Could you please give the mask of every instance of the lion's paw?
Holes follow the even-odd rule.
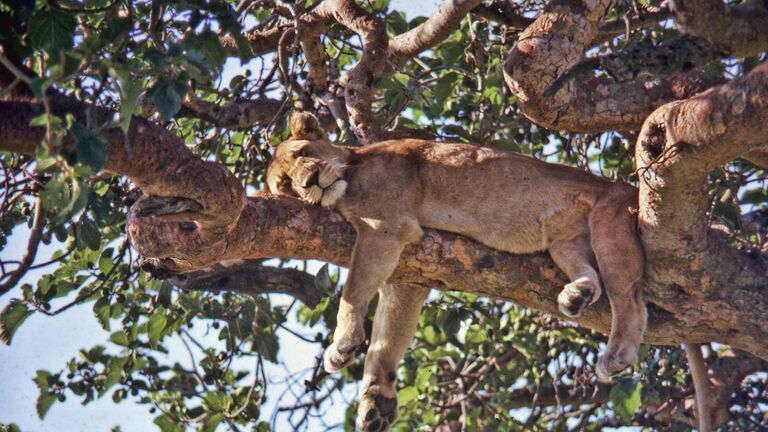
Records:
[[[327,348],[324,353],[324,370],[329,373],[334,373],[339,371],[348,365],[355,358],[355,354],[357,350],[357,346],[353,345],[347,346],[340,346],[334,343]]]
[[[300,190],[299,189],[299,193],[302,199],[303,199],[311,204],[316,204],[320,202],[322,198],[323,194],[323,190],[317,185],[312,185],[308,187]]]
[[[397,418],[397,402],[396,398],[388,398],[380,394],[368,394],[363,397],[358,409],[357,426],[357,430],[365,432],[383,432],[387,431]]]
[[[580,278],[564,286],[557,299],[560,311],[568,317],[575,317],[579,316],[584,308],[593,303],[600,297],[600,291],[599,286],[596,287],[594,283],[587,278]]]
[[[614,352],[609,349],[607,349],[605,353],[599,357],[596,367],[596,372],[599,379],[606,380],[637,362],[638,358],[638,348],[629,346],[620,348]]]

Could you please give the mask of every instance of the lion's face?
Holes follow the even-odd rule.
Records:
[[[347,184],[343,177],[346,166],[348,151],[331,145],[327,140],[291,140],[281,143],[278,147],[275,155],[267,170],[267,185],[270,192],[281,195],[296,196],[310,203],[331,207],[341,198],[346,190]]]

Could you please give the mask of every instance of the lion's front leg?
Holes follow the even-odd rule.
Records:
[[[383,286],[397,265],[404,246],[421,237],[421,230],[415,219],[402,219],[396,223],[387,223],[383,221],[369,221],[356,224],[357,237],[353,252],[348,279],[342,293],[337,320],[337,326],[334,332],[333,343],[327,349],[324,356],[324,368],[330,373],[338,371],[351,361],[357,348],[363,343],[365,336],[363,324],[367,313],[369,302],[379,288]]]
[[[386,431],[397,417],[396,372],[397,366],[412,340],[418,321],[420,311],[430,289],[414,285],[385,285],[379,292],[379,298],[370,345],[365,360],[365,370],[360,395],[360,405],[358,409],[357,426],[360,431]]]

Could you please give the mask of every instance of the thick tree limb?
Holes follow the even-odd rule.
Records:
[[[648,117],[639,137],[636,155],[641,178],[640,219],[647,251],[652,253],[657,247],[681,253],[706,249],[707,241],[706,213],[708,209],[706,199],[706,176],[716,167],[765,146],[765,126],[768,122],[768,63],[764,63],[747,75],[695,97],[662,106]]]
[[[764,145],[764,126],[768,121],[768,63],[764,63],[750,73],[695,97],[661,106],[648,118],[638,139],[636,158],[641,179],[639,223],[647,259],[646,278],[651,295],[668,297],[660,306],[692,325],[703,326],[718,326],[722,321],[741,322],[740,326],[757,327],[764,333],[768,331],[765,321],[750,319],[742,321],[737,309],[706,319],[709,298],[718,297],[742,310],[768,308],[768,266],[765,256],[753,256],[733,249],[724,238],[707,228],[707,174],[717,166]],[[753,339],[756,345],[763,337]]]
[[[740,4],[729,5],[720,0],[676,0],[670,2],[670,8],[682,31],[705,39],[722,52],[734,57],[745,57],[755,55],[768,50],[768,4],[761,0],[750,0]]]
[[[407,248],[391,281],[398,283],[410,283],[445,289],[463,290],[511,300],[521,305],[562,317],[558,311],[556,297],[566,279],[546,254],[520,256],[501,253],[463,237],[428,229],[420,244]],[[739,298],[749,297],[753,304],[768,304],[768,289],[761,288],[733,276],[727,282],[711,277],[727,289],[714,290],[707,298],[689,296],[673,287],[661,287],[650,290],[648,297],[652,303],[646,342],[657,344],[679,344],[686,341],[701,342],[715,340],[741,348],[768,359],[768,346],[765,342],[764,313],[768,308],[753,307],[747,308]],[[354,231],[338,214],[291,199],[260,196],[250,199],[237,227],[229,236],[228,248],[219,259],[274,257],[306,259],[313,258],[348,266],[354,240]],[[146,256],[168,256],[155,239],[169,238],[173,231],[161,224],[131,220],[130,229],[137,248]],[[610,328],[610,311],[607,301],[600,301],[576,321],[580,324],[604,332]],[[189,260],[164,259],[155,261],[155,265],[178,272],[193,270],[188,264]],[[755,272],[768,267],[757,261]],[[666,262],[648,263],[665,269]],[[688,308],[681,308],[678,303],[685,303]]]
[[[177,222],[171,223],[175,235],[166,239],[167,252],[175,256],[174,251],[195,250],[193,255],[203,262],[209,263],[226,248],[225,235],[236,224],[245,203],[244,188],[233,174],[219,164],[203,161],[191,153],[184,143],[163,127],[139,118],[133,118],[126,138],[120,129],[111,129],[100,133],[109,143],[104,169],[117,174],[126,175],[146,194],[156,197],[182,198],[199,203],[200,211],[195,213],[195,223],[183,222],[192,220],[186,214],[175,215]],[[0,138],[2,142],[0,149],[20,153],[33,154],[44,133],[45,128],[29,126],[30,120],[45,111],[42,104],[27,102],[0,102]],[[91,108],[84,104],[65,97],[49,95],[52,113],[57,115],[72,114],[78,122],[85,125],[88,117],[95,119],[94,124],[102,124],[111,116],[106,110]],[[130,142],[130,154],[124,144],[126,139]]]
[[[599,24],[614,2],[607,0],[592,2],[570,2],[562,0],[550,2],[541,14],[520,36],[518,42],[509,55],[505,68],[505,79],[524,114],[533,121],[549,128],[591,133],[612,130],[638,130],[647,116],[656,107],[672,99],[689,97],[717,83],[710,75],[699,70],[667,77],[639,77],[623,82],[616,82],[604,77],[585,76],[572,80],[563,91],[550,98],[542,96],[550,84],[582,60],[585,51],[590,48],[599,29]]]
[[[626,32],[629,23],[631,29],[652,27],[657,25],[662,21],[668,19],[672,14],[664,8],[659,9],[645,12],[639,16],[631,18],[628,22],[624,19],[617,19],[605,22],[601,25],[598,33],[593,43],[594,45],[602,43]],[[478,5],[472,12],[487,19],[503,24],[514,30],[523,30],[535,21],[535,18],[527,17],[518,12],[519,6],[504,0]]]

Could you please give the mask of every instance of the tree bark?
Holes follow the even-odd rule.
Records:
[[[670,2],[670,8],[680,27],[682,32],[704,38],[724,54],[735,57],[745,57],[760,54],[768,49],[768,4],[760,0],[750,0],[739,4],[729,5],[719,0],[678,0]]]
[[[600,27],[600,23],[613,4],[610,0],[587,2],[551,1],[533,23],[522,32],[517,43],[510,53],[505,68],[505,80],[525,116],[534,122],[549,128],[573,132],[596,133],[612,130],[625,131],[638,130],[653,109],[671,100],[687,98],[718,83],[719,79],[699,69],[667,76],[637,77],[621,82],[604,77],[595,77],[591,72],[574,78],[551,98],[543,94],[557,78],[569,71],[584,58],[584,53],[591,47]]]

